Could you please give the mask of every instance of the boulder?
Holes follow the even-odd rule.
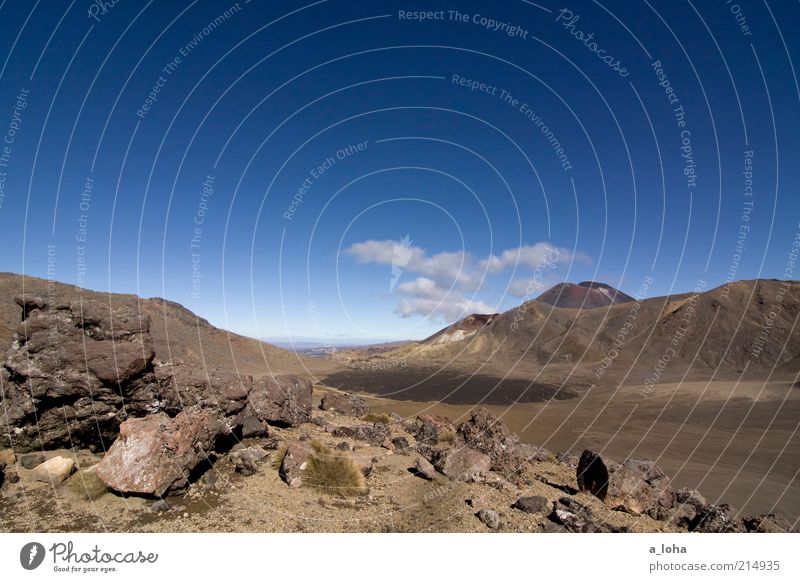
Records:
[[[31,453],[20,456],[20,467],[27,469],[32,469],[41,464],[45,462],[45,456],[41,453]]]
[[[294,441],[289,443],[279,469],[279,477],[292,488],[296,488],[302,486],[302,477],[308,463],[312,450],[308,442]]]
[[[455,433],[455,428],[448,418],[443,416],[426,414],[418,416],[413,424],[408,427],[410,432],[414,435],[419,444],[431,446],[435,445],[440,442],[440,437],[444,436],[450,439]]]
[[[675,493],[675,502],[670,512],[669,520],[672,524],[685,529],[692,529],[699,520],[702,515],[707,504],[705,498],[697,491],[687,488],[680,488]]]
[[[364,399],[350,392],[344,392],[340,393],[328,392],[323,395],[319,409],[333,411],[343,415],[359,418],[369,413],[369,406]]]
[[[231,457],[234,463],[235,471],[245,476],[249,476],[255,474],[258,469],[258,463],[268,456],[268,452],[262,448],[257,446],[253,446],[232,452]]]
[[[513,508],[518,509],[526,513],[532,514],[547,513],[550,507],[549,501],[544,496],[524,496],[517,499],[512,506]]]
[[[416,457],[413,469],[415,474],[425,479],[430,480],[434,480],[436,476],[436,471],[432,464],[423,457]]]
[[[240,425],[242,438],[268,437],[269,435],[268,425],[266,423],[252,415],[245,415],[242,419]]]
[[[22,309],[23,319],[16,329],[14,341],[6,353],[2,369],[4,422],[0,428],[0,442],[21,452],[44,448],[70,447],[80,444],[100,444],[105,440],[111,441],[116,436],[124,405],[128,414],[146,413],[146,408],[159,398],[152,367],[154,352],[147,317],[141,315],[134,300],[113,307],[107,302],[87,298],[81,302],[50,304],[40,298],[24,296],[15,299]]]
[[[463,446],[434,451],[434,458],[433,465],[437,470],[453,480],[468,482],[479,482],[484,478],[491,468],[491,460],[489,456],[468,447]]]
[[[549,517],[552,521],[563,526],[570,532],[580,532],[597,531],[597,527],[591,509],[570,497],[565,496],[553,503],[553,510]]]
[[[142,418],[126,420],[120,427],[119,437],[114,443],[97,466],[97,476],[111,488],[119,492],[162,496],[167,491],[186,487],[191,472],[208,459],[208,453],[212,451],[216,437],[224,431],[224,427],[212,411],[200,409],[187,409],[172,419],[162,412]]]
[[[247,397],[247,407],[258,419],[271,423],[294,426],[311,420],[312,402],[312,385],[309,379],[292,374],[274,376],[267,376],[255,382]]]
[[[500,526],[500,521],[499,516],[496,511],[486,508],[480,510],[476,513],[476,517],[485,524],[487,528],[492,529],[498,529]]]
[[[670,488],[670,480],[653,461],[628,459],[620,467],[610,475],[606,495],[604,500],[609,509],[624,511],[635,515],[646,514],[656,519],[664,519],[674,503],[674,495]]]
[[[31,476],[32,480],[48,483],[55,485],[62,483],[72,472],[75,466],[74,460],[66,457],[56,456],[44,462],[32,469]]]
[[[369,425],[339,426],[332,429],[332,435],[341,438],[348,438],[368,442],[376,446],[381,446],[383,442],[390,434],[390,430],[388,426],[383,424]]]
[[[584,450],[578,462],[576,477],[579,490],[588,492],[602,500],[605,499],[608,490],[609,474],[605,464],[599,455],[589,450]]]
[[[527,460],[535,458],[540,451],[533,447],[521,445],[519,438],[505,427],[504,423],[485,408],[480,407],[471,414],[470,418],[461,424],[458,429],[458,434],[467,446],[490,457],[492,470],[506,474],[520,472]]]
[[[409,441],[406,437],[402,436],[397,436],[392,438],[391,442],[394,448],[395,452],[402,454],[407,454],[410,447]]]

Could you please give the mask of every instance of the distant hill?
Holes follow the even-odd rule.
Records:
[[[178,362],[204,370],[222,370],[257,377],[272,373],[304,373],[309,366],[312,372],[321,369],[326,370],[333,364],[317,358],[309,359],[267,343],[217,328],[178,303],[160,298],[143,299],[135,295],[97,292],[66,284],[10,273],[0,273],[0,358],[10,344],[21,317],[21,309],[13,299],[23,293],[40,296],[54,302],[68,303],[89,299],[99,300],[111,305],[134,304],[141,315],[150,318],[150,330],[157,359],[163,362]]]

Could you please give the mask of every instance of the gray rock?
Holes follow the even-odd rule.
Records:
[[[543,496],[525,496],[519,498],[512,506],[512,507],[531,514],[546,513],[549,511],[550,505],[549,501]]]
[[[407,438],[403,436],[397,436],[392,438],[391,442],[394,447],[395,452],[402,454],[407,454],[410,447],[409,442]]]
[[[241,433],[243,438],[269,437],[269,432],[268,427],[266,423],[260,420],[253,415],[245,415],[241,422]]]
[[[249,476],[255,474],[258,469],[258,463],[269,455],[262,447],[254,446],[232,452],[231,457],[234,463],[235,471],[245,476]]]
[[[369,413],[369,406],[364,399],[350,392],[337,393],[329,392],[323,395],[320,405],[320,409],[334,411],[344,415],[359,418]]]
[[[288,444],[287,449],[279,470],[279,475],[283,481],[287,483],[291,489],[301,487],[303,474],[308,464],[309,458],[311,454],[311,448],[307,443],[299,441],[293,441]]]
[[[496,511],[489,509],[484,508],[477,512],[476,515],[489,529],[498,529],[500,526],[500,521],[499,516]]]
[[[340,438],[348,438],[368,442],[376,446],[381,446],[383,442],[389,435],[390,431],[388,426],[381,424],[373,425],[340,426],[333,429],[332,436]]]
[[[166,500],[160,499],[151,504],[151,510],[154,512],[163,512],[170,511],[171,508]]]
[[[292,374],[277,376],[267,376],[255,382],[247,397],[247,407],[258,419],[268,422],[294,426],[311,420],[312,406],[312,385],[309,379]]]
[[[22,468],[28,469],[32,469],[46,461],[45,460],[45,456],[40,453],[30,453],[21,456],[19,461]]]
[[[664,519],[674,503],[674,494],[670,487],[670,480],[653,461],[629,459],[622,463],[620,467],[610,475],[605,499],[605,503],[610,509],[624,511],[635,515],[646,514],[657,519]]]

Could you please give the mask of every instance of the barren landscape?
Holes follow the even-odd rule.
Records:
[[[309,358],[215,328],[179,305],[162,300],[94,293],[53,282],[6,274],[0,276],[2,326],[8,347],[0,376],[5,426],[0,527],[4,531],[486,531],[771,531],[793,529],[800,513],[797,386],[797,291],[793,283],[760,357],[747,359],[767,300],[784,284],[767,281],[736,283],[733,291],[627,301],[583,310],[532,301],[521,311],[467,318],[420,342]],[[649,372],[637,363],[675,346],[657,382],[646,382]],[[609,345],[635,305],[637,322],[608,365]],[[688,308],[703,337],[686,329],[684,341],[673,344],[674,330]]]

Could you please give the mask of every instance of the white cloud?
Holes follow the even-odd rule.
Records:
[[[555,246],[545,242],[540,242],[533,245],[525,245],[520,247],[505,250],[499,255],[492,255],[487,259],[481,262],[481,266],[491,273],[498,273],[513,267],[523,267],[531,269],[542,269],[546,267],[553,268],[559,264],[567,264],[573,261],[591,264],[591,259],[583,253],[575,253],[565,248]]]
[[[520,297],[532,297],[559,280],[554,271],[560,266],[574,261],[591,264],[591,259],[583,253],[573,251],[544,242],[508,249],[480,261],[465,251],[445,252],[429,255],[426,249],[416,246],[407,236],[400,240],[369,240],[352,245],[344,251],[359,263],[391,266],[390,290],[403,296],[398,302],[395,312],[402,317],[420,315],[433,319],[451,321],[472,313],[493,313],[496,308],[484,302],[466,297],[466,293],[479,290],[487,274],[497,274],[514,267],[523,272],[532,271],[531,276],[512,281],[509,287],[510,294]],[[419,275],[415,280],[397,283],[403,276],[411,274]]]
[[[395,312],[404,318],[416,315],[421,315],[433,321],[439,319],[448,322],[459,319],[472,313],[492,313],[496,310],[486,303],[467,298],[460,291],[439,286],[435,281],[424,277],[420,277],[413,281],[407,282],[397,286],[396,291],[401,294],[408,295],[399,301]]]

